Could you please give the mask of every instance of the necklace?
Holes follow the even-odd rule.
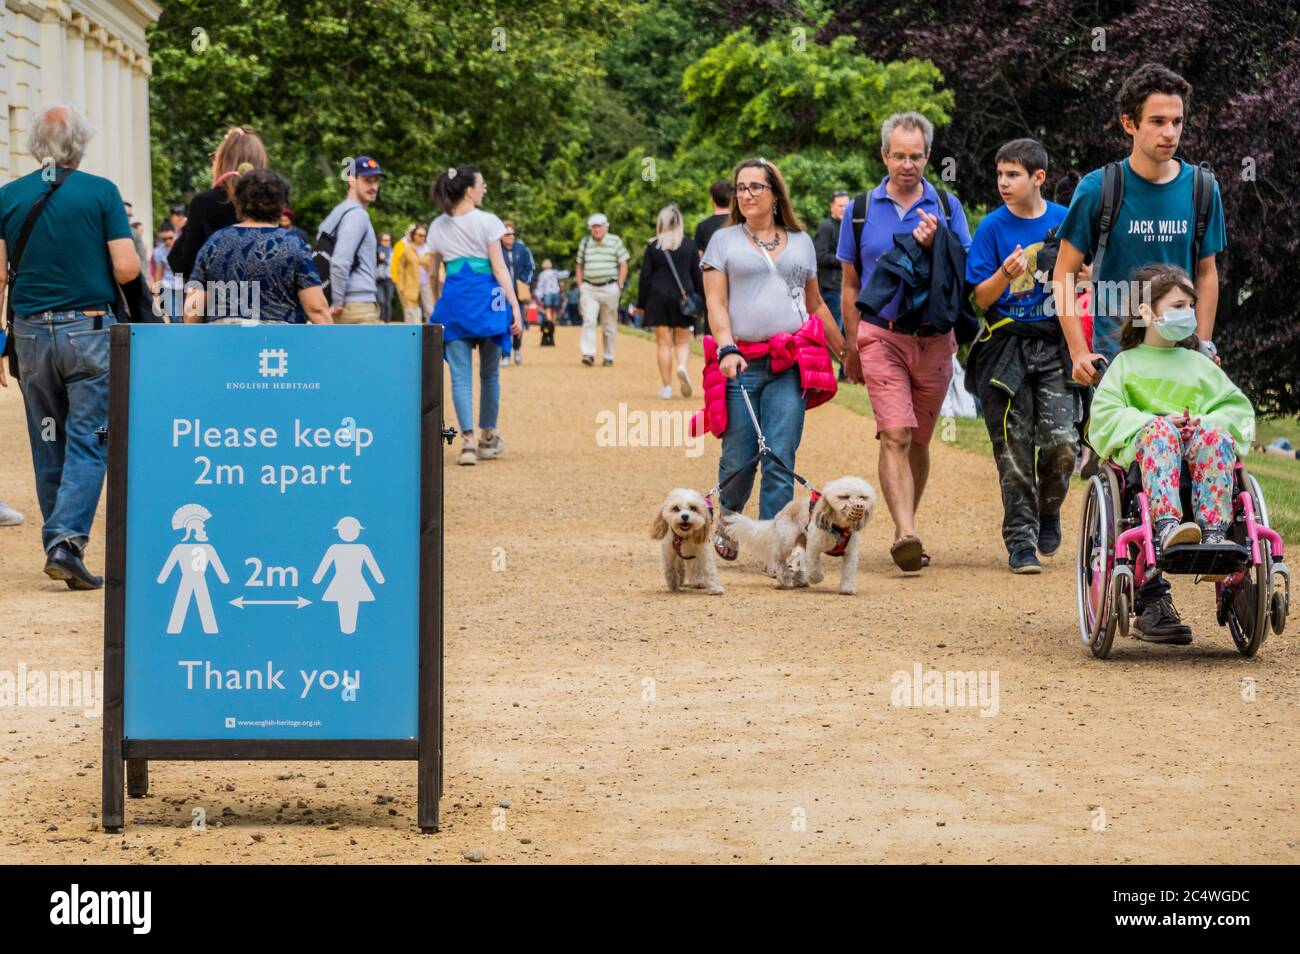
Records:
[[[781,243],[781,235],[779,231],[775,232],[773,239],[769,242],[762,241],[746,223],[741,223],[746,234],[761,248],[765,250],[770,251],[777,249]]]

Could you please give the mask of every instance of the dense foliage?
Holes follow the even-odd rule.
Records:
[[[487,208],[514,219],[534,251],[567,266],[589,211],[604,210],[638,259],[661,206],[676,201],[691,227],[708,212],[707,184],[745,156],[763,155],[783,166],[805,224],[814,228],[833,189],[856,191],[880,178],[879,124],[892,110],[920,109],[940,127],[930,169],[971,208],[997,205],[991,158],[1002,141],[1030,134],[1044,141],[1054,162],[1048,194],[1066,203],[1080,175],[1127,150],[1114,115],[1114,94],[1125,75],[1143,61],[1163,61],[1194,85],[1183,156],[1213,166],[1223,191],[1230,245],[1221,259],[1220,343],[1226,366],[1258,402],[1272,409],[1300,411],[1300,330],[1295,304],[1300,246],[1300,138],[1296,134],[1300,81],[1300,14],[1285,0],[991,0],[981,3],[838,0],[478,0],[471,5],[438,0],[170,0],[151,35],[154,74],[151,86],[156,207],[208,184],[209,152],[227,125],[246,121],[264,133],[275,167],[292,179],[295,207],[309,230],[342,193],[338,170],[349,155],[372,154],[389,170],[374,219],[390,231],[433,215],[428,183],[445,166],[476,161],[490,184]]]

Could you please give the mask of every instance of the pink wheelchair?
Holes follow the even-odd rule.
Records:
[[[1108,657],[1116,634],[1128,636],[1136,596],[1156,563],[1148,501],[1136,463],[1128,471],[1108,460],[1088,482],[1079,539],[1077,566],[1078,619],[1082,638],[1097,659]],[[1289,610],[1289,571],[1283,560],[1283,540],[1269,525],[1267,505],[1257,482],[1238,461],[1234,470],[1233,519],[1225,543],[1170,546],[1162,555],[1157,568],[1169,575],[1191,575],[1214,580],[1218,625],[1227,627],[1240,654],[1251,658],[1257,653],[1269,630],[1282,634]],[[1180,486],[1184,514],[1193,512],[1190,499],[1192,481],[1184,463]]]

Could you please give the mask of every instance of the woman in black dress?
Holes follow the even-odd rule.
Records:
[[[640,277],[637,308],[645,314],[645,326],[654,328],[658,349],[658,363],[662,384],[660,398],[671,399],[675,355],[676,374],[683,397],[691,396],[690,378],[687,368],[691,341],[695,331],[695,320],[682,314],[680,304],[683,292],[696,294],[703,300],[703,288],[697,246],[691,238],[685,237],[681,213],[676,205],[669,205],[660,211],[656,225],[656,237],[647,244]]]
[[[218,230],[235,225],[234,186],[240,173],[249,169],[268,169],[269,163],[265,148],[259,136],[250,127],[238,126],[228,131],[213,155],[212,168],[213,187],[195,195],[191,201],[186,222],[173,244],[167,261],[174,274],[188,280],[199,252],[209,237]]]

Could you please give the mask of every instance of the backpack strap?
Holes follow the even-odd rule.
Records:
[[[1107,248],[1110,231],[1113,226],[1122,203],[1124,190],[1124,179],[1122,162],[1110,162],[1104,167],[1101,200],[1097,221],[1099,233],[1098,243],[1093,255],[1092,272],[1096,280],[1100,280],[1101,271],[1100,266]]]
[[[1194,235],[1192,249],[1192,276],[1195,277],[1200,258],[1200,251],[1212,212],[1215,186],[1215,178],[1211,169],[1205,164],[1194,167],[1193,202],[1195,217]]]
[[[950,226],[951,218],[951,207],[950,203],[951,199],[950,193],[945,190],[936,187],[940,205],[944,214],[945,224]]]
[[[856,196],[852,201],[851,224],[854,241],[854,259],[860,282],[862,273],[861,250],[861,239],[869,212],[869,193],[864,191]]]

